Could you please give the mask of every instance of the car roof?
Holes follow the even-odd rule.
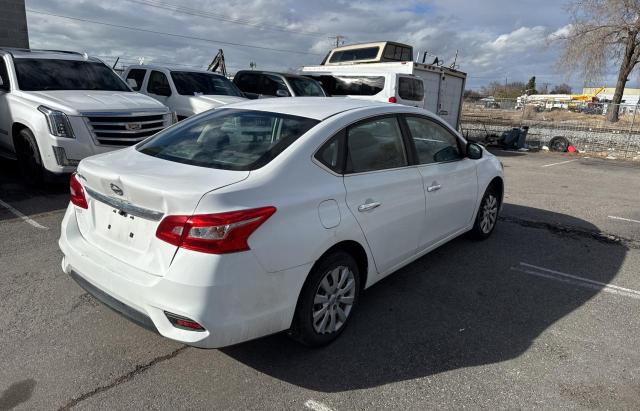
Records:
[[[361,99],[357,99],[345,97],[279,97],[275,98],[270,98],[250,100],[243,102],[226,105],[221,108],[230,108],[272,112],[315,119],[322,120],[342,112],[357,109],[371,107],[388,107],[392,113],[397,106],[392,104]],[[402,107],[409,108],[407,105]]]
[[[87,54],[72,51],[58,50],[25,49],[19,48],[0,48],[0,53],[10,54],[14,58],[27,58],[50,59],[68,60],[101,62],[100,59],[86,55]]]
[[[260,70],[238,70],[235,75],[242,73],[268,74],[275,75],[279,75],[288,77],[292,77],[309,78],[304,75],[305,74],[300,74],[281,72],[272,71]]]
[[[167,66],[148,64],[144,64],[142,65],[131,65],[127,66],[126,70],[133,69],[140,69],[163,70],[167,70],[171,72],[190,72],[203,73],[215,75],[224,77],[222,74],[205,70],[186,67],[179,67]]]

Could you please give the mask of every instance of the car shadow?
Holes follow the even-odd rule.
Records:
[[[507,150],[496,147],[487,147],[488,151],[490,152],[497,157],[518,157],[527,156],[528,154],[533,152],[537,152],[538,151],[520,152],[522,151]]]
[[[21,177],[18,167],[17,162],[4,159],[0,159],[0,200],[10,205],[16,209],[21,213],[28,216],[62,209],[66,208],[69,201],[68,190],[68,178],[65,176],[59,177],[54,181],[49,182],[40,187],[34,187],[27,185]],[[15,214],[9,211],[4,207],[0,207],[0,221],[10,219],[16,218]]]
[[[371,287],[362,294],[360,304],[345,332],[331,345],[318,349],[311,349],[301,346],[280,334],[221,349],[223,353],[267,375],[304,388],[324,392],[336,392],[374,387],[390,383],[428,376],[451,370],[505,361],[519,356],[528,350],[534,340],[557,321],[571,313],[600,292],[528,274],[518,269],[525,263],[608,283],[615,277],[627,253],[627,248],[622,244],[608,244],[567,232],[519,224],[506,215],[497,227],[491,238],[481,242],[472,241],[463,236],[437,249]],[[589,223],[570,216],[510,204],[506,209],[519,215],[543,216],[550,221],[563,221],[567,227],[589,227],[592,232],[600,231]]]

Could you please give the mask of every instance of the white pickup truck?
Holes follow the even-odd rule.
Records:
[[[166,67],[149,65],[135,65],[127,67],[122,76],[133,90],[149,95],[164,104],[177,114],[177,119],[182,120],[195,114],[227,104],[239,102],[245,100],[243,94],[234,83],[222,75],[203,70],[183,69],[174,69]]]
[[[122,148],[136,143],[172,124],[175,120],[169,109],[155,99],[132,91],[120,77],[100,60],[81,53],[44,50],[0,49],[0,156],[18,160],[20,169],[28,183],[39,184],[47,177],[73,172],[80,160],[88,156]]]

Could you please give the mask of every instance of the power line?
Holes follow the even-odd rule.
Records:
[[[78,21],[107,26],[154,34],[164,35],[174,37],[186,39],[202,41],[217,44],[222,44],[264,50],[288,53],[296,54],[321,56],[323,54],[308,52],[274,48],[222,41],[173,33],[163,32],[140,28],[103,22],[81,18],[68,16],[27,8],[26,10],[31,13],[44,15]]]
[[[286,27],[262,24],[254,22],[250,20],[233,18],[220,14],[172,4],[153,0],[127,0],[131,2],[184,14],[205,18],[228,22],[230,23],[270,30],[293,33],[303,35],[317,37],[323,36],[323,34],[318,32],[313,32],[291,29]]]

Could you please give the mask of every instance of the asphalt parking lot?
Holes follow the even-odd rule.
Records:
[[[410,265],[366,291],[347,331],[333,344],[317,351],[304,348],[280,334],[219,350],[191,349],[142,329],[96,302],[61,271],[57,237],[67,198],[66,185],[44,190],[28,190],[19,182],[14,164],[0,161],[0,395],[0,408],[37,409],[126,409],[139,408],[345,410],[375,409],[480,408],[562,408],[639,409],[640,397],[640,164],[546,153],[498,152],[505,166],[506,196],[501,221],[490,239],[481,243],[460,237]]]

